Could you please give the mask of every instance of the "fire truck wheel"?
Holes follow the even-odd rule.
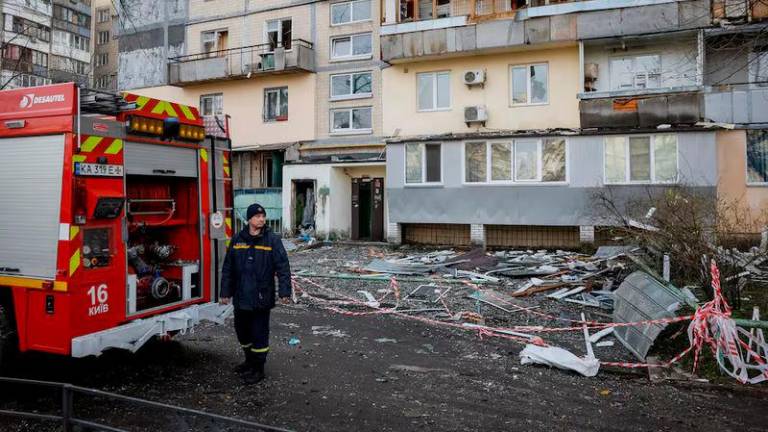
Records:
[[[0,304],[0,370],[2,370],[9,362],[17,347],[15,341],[15,329],[10,314],[4,305]]]

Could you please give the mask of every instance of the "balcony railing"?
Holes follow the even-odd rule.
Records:
[[[301,72],[315,72],[315,54],[312,43],[301,39],[294,39],[287,46],[274,48],[269,44],[262,44],[201,53],[172,58],[169,61],[169,82],[174,85],[184,85],[214,80],[247,78],[257,74],[267,74]]]

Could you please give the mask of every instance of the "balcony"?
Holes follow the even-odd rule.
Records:
[[[704,117],[710,121],[722,123],[749,125],[763,125],[768,124],[768,81],[758,83],[718,85],[705,87],[704,94]]]
[[[471,54],[574,44],[579,40],[619,37],[693,29],[709,25],[712,17],[701,12],[701,3],[693,0],[434,0],[419,0],[417,4],[409,0],[388,0],[385,9],[385,21],[381,28],[381,46],[383,60],[392,63],[411,61],[433,56],[459,56]]]
[[[272,48],[269,44],[263,44],[202,53],[172,58],[169,62],[169,81],[172,85],[185,86],[209,81],[243,79],[259,75],[315,72],[315,54],[312,43],[301,39],[291,40],[290,50],[283,47]]]

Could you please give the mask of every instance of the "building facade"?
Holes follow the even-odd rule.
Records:
[[[50,72],[52,4],[49,0],[28,1],[24,0],[5,0],[0,5],[3,20],[2,33],[2,61],[0,77],[0,88],[12,88],[51,84],[51,76]]]
[[[765,223],[764,138],[759,126],[766,123],[761,100],[762,42],[744,35],[751,45],[746,51],[732,35],[756,30],[765,12],[746,1],[738,11],[722,2],[659,0],[616,1],[520,1],[516,2],[388,0],[381,39],[383,60],[393,65],[384,71],[384,132],[387,136],[387,191],[389,199],[390,241],[453,244],[480,244],[488,246],[576,246],[600,241],[605,218],[595,211],[594,196],[606,192],[624,202],[670,185],[687,185],[708,196],[733,198],[754,217],[745,230],[755,232]],[[732,49],[715,40],[727,32]]]
[[[384,187],[385,149],[382,133],[381,72],[384,65],[380,60],[379,39],[380,8],[378,2],[371,0],[299,2],[285,0],[261,1],[190,0],[178,6],[179,15],[160,17],[157,22],[144,30],[121,32],[120,45],[119,87],[155,97],[162,97],[199,105],[204,115],[228,117],[235,151],[234,161],[235,183],[243,202],[251,200],[268,201],[273,212],[267,217],[280,220],[282,230],[293,234],[302,229],[311,229],[321,238],[367,238],[380,240],[385,237]],[[134,42],[152,38],[158,29],[174,35],[175,49],[167,48],[166,83],[133,70],[143,65],[123,65],[131,59],[149,58],[152,65],[162,57]],[[138,4],[133,13],[156,13]],[[183,22],[183,33],[174,28],[176,21]],[[152,18],[141,15],[137,21],[152,22]]]
[[[94,89],[113,92],[117,90],[118,43],[115,34],[115,28],[118,27],[116,11],[113,0],[92,0],[92,46],[93,46],[91,67]]]
[[[50,64],[51,79],[55,82],[75,82],[82,86],[91,87],[91,54],[92,50],[91,4],[91,0],[52,0],[52,30]]]

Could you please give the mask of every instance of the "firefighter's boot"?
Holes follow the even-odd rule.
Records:
[[[249,373],[253,370],[254,366],[254,355],[251,351],[249,346],[246,348],[242,348],[245,356],[245,360],[241,363],[234,367],[234,372],[241,375]]]
[[[265,363],[266,359],[262,356],[254,356],[252,364],[252,368],[248,374],[244,375],[244,379],[246,384],[251,385],[258,383],[265,379]]]

